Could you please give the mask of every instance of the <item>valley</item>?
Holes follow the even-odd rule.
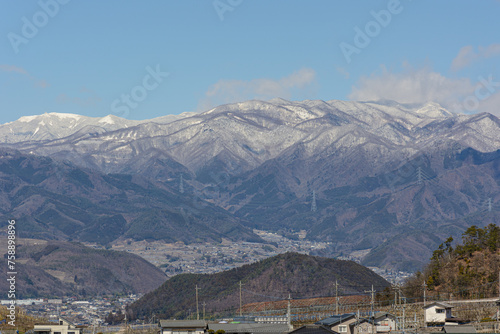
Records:
[[[316,255],[339,258],[356,257],[364,265],[384,270],[409,272],[417,270],[425,264],[436,247],[449,236],[457,237],[473,222],[480,227],[499,220],[500,200],[500,120],[492,114],[483,113],[468,115],[452,113],[436,103],[403,104],[392,101],[366,102],[274,99],[269,101],[249,101],[219,106],[203,113],[186,114],[181,117],[146,120],[135,123],[115,117],[90,118],[76,115],[43,114],[0,125],[0,132],[10,139],[0,144],[2,157],[0,171],[4,181],[1,201],[5,204],[0,214],[5,218],[14,217],[27,228],[19,230],[23,237],[75,240],[107,247],[128,240],[193,245],[230,241],[234,243],[266,243],[254,230],[268,231],[294,239],[290,234],[305,231],[306,241],[324,243],[325,247],[313,250]]]

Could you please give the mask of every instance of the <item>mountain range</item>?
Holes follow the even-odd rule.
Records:
[[[491,114],[453,114],[434,102],[421,105],[400,104],[393,101],[361,102],[309,100],[298,102],[276,99],[269,101],[250,101],[220,106],[206,112],[142,121],[131,121],[112,116],[96,118],[64,114],[48,114],[26,117],[0,126],[1,148],[25,161],[40,159],[48,164],[64,165],[68,173],[86,174],[90,180],[98,179],[107,184],[107,191],[84,189],[84,183],[74,187],[71,196],[85,197],[96,205],[95,198],[106,196],[98,204],[106,203],[119,210],[110,211],[124,218],[106,242],[122,236],[147,238],[140,233],[154,228],[163,231],[157,238],[172,241],[198,230],[177,217],[194,216],[187,220],[200,228],[199,222],[216,229],[213,234],[184,238],[186,242],[220,238],[233,230],[232,239],[256,240],[250,228],[284,232],[306,230],[308,239],[332,242],[330,247],[317,254],[331,256],[349,255],[352,251],[363,250],[367,253],[361,263],[388,268],[413,270],[424,265],[437,245],[449,235],[458,236],[473,222],[481,227],[498,220],[498,209],[500,173],[500,120]],[[25,201],[34,202],[33,194],[1,192],[8,205],[2,214],[22,213]],[[36,184],[50,189],[53,194],[62,195],[64,186],[53,186],[69,178]],[[39,204],[37,223],[46,224],[51,218],[42,215],[50,209]],[[217,230],[213,217],[215,211],[227,225],[223,230]],[[1,179],[10,181],[17,167],[11,167]],[[96,228],[101,225],[96,214],[91,220]],[[79,231],[74,237],[80,241],[85,233]],[[142,195],[130,194],[142,186]],[[30,173],[44,168],[34,164]],[[150,197],[143,197],[145,189],[151,190]],[[151,196],[163,192],[161,196],[150,201]],[[10,182],[11,191],[19,189]],[[54,172],[47,169],[47,178]]]

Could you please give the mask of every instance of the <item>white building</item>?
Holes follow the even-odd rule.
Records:
[[[34,334],[82,334],[82,328],[77,328],[74,324],[67,320],[63,318],[59,318],[59,322],[57,324],[43,325],[34,325]]]
[[[454,307],[449,304],[442,302],[435,302],[424,307],[425,320],[426,326],[439,325],[445,325],[447,319],[452,319],[451,309]]]

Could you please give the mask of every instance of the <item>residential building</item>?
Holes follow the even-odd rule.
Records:
[[[340,334],[336,332],[335,332],[324,326],[320,325],[304,325],[288,333],[291,334]]]
[[[160,320],[159,324],[160,330],[160,334],[204,334],[208,328],[206,322],[202,320]]]
[[[326,327],[335,332],[342,334],[355,334],[354,326],[357,320],[355,313],[348,313],[340,315],[333,315],[330,317],[319,321],[314,324],[318,325],[322,325]]]
[[[376,327],[376,332],[379,333],[383,333],[393,331],[397,329],[396,326],[396,318],[397,317],[392,314],[383,312],[376,312],[373,317],[373,323]],[[372,320],[370,316],[369,318],[371,320]]]
[[[373,315],[373,316],[357,317],[355,313],[349,313],[341,315],[334,315],[318,322],[315,324],[326,326],[331,330],[343,334],[355,334],[362,333],[366,334],[377,333],[384,333],[396,330],[396,317],[390,313],[378,312]]]
[[[83,328],[77,326],[68,320],[63,318],[59,318],[58,324],[40,325],[34,325],[34,334],[83,334]]]
[[[442,302],[435,302],[424,307],[424,311],[425,317],[424,319],[426,326],[444,326],[448,319],[452,319],[452,314],[451,310],[453,307],[452,305]]]

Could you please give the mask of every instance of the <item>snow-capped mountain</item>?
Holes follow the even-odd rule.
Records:
[[[144,122],[150,122],[164,124],[195,114],[187,112],[179,115],[169,115],[160,117],[150,120],[143,121],[129,120],[112,115],[108,115],[104,117],[89,117],[80,115],[64,113],[47,113],[40,115],[22,117],[16,121],[0,125],[0,142],[5,143],[12,143],[36,141],[48,141],[63,138],[77,133],[84,134],[97,134],[126,128],[140,124]]]
[[[248,227],[284,231],[306,230],[309,238],[333,242],[324,255],[337,255],[367,248],[366,264],[403,269],[413,269],[426,262],[433,250],[448,235],[459,236],[472,219],[478,226],[497,221],[500,196],[500,119],[490,114],[484,113],[471,115],[453,114],[437,104],[407,105],[391,101],[374,102],[310,101],[293,102],[279,99],[269,101],[250,101],[220,106],[201,114],[185,114],[178,118],[169,117],[143,121],[129,121],[110,116],[94,119],[56,114],[28,117],[0,126],[1,146],[16,149],[23,153],[46,156],[104,173],[135,174],[192,198],[194,208],[198,200],[208,202],[223,209]],[[491,203],[485,212],[486,200]]]
[[[223,156],[227,165],[242,171],[254,168],[299,144],[304,146],[304,154],[311,156],[333,152],[348,152],[356,147],[361,148],[378,160],[390,160],[396,156],[410,156],[419,151],[453,142],[484,152],[500,149],[499,119],[489,114],[469,115],[454,115],[435,103],[418,106],[401,105],[393,102],[379,103],[372,102],[318,101],[291,102],[276,98],[268,102],[254,101],[224,105],[203,113],[165,122],[156,120],[144,121],[130,121],[111,116],[96,118],[59,114],[47,114],[40,116],[24,117],[17,121],[0,126],[0,137],[4,143],[10,143],[12,147],[26,152],[68,159],[88,167],[98,168],[106,172],[119,172],[131,162],[141,169],[137,161],[146,157],[145,165],[153,157],[149,152],[169,157],[195,172],[218,156]]]

